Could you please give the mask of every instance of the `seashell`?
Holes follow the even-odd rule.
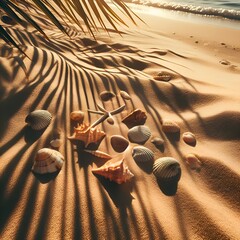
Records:
[[[141,126],[136,126],[130,129],[129,129],[128,133],[128,137],[131,142],[136,143],[144,143],[150,138],[151,134],[151,133],[150,129],[146,126],[140,125]]]
[[[146,162],[153,161],[154,159],[154,153],[149,149],[143,146],[135,146],[132,151],[132,155],[133,159],[137,162]]]
[[[50,143],[51,147],[55,149],[58,149],[62,144],[62,140],[60,139],[53,139]]]
[[[84,147],[87,148],[91,143],[95,143],[97,144],[101,142],[106,135],[105,132],[102,131],[96,128],[93,128],[91,127],[87,124],[83,123],[74,128],[74,132],[72,136],[68,137],[72,144],[77,145],[81,142],[85,143],[84,144]]]
[[[153,173],[156,177],[158,179],[164,181],[168,181],[175,180],[179,181],[181,174],[181,170],[179,162],[175,159],[171,157],[163,157],[156,160],[153,165]]]
[[[200,172],[201,168],[202,168],[202,164],[198,157],[194,154],[189,154],[185,156],[186,163],[188,164],[191,169],[196,171],[199,172]]]
[[[124,162],[124,159],[121,160],[116,162],[114,162],[111,160],[109,161],[99,168],[95,169],[92,170],[93,173],[97,174],[106,178],[119,184],[124,183],[131,179],[134,176]]]
[[[112,157],[108,154],[104,152],[97,150],[87,150],[85,149],[84,151],[96,157],[103,159],[110,160]]]
[[[120,95],[123,99],[127,100],[131,100],[131,96],[126,92],[124,91],[120,91]]]
[[[184,132],[182,136],[183,139],[185,143],[189,145],[194,146],[196,145],[196,138],[194,134],[190,132]]]
[[[151,141],[151,143],[153,143],[156,147],[160,147],[164,145],[164,140],[162,138],[158,137],[154,137]]]
[[[146,121],[147,117],[146,113],[139,109],[137,109],[133,111],[122,120],[123,123],[129,128],[131,128],[138,125],[144,125]]]
[[[117,96],[112,92],[108,91],[105,91],[101,92],[99,96],[101,97],[99,98],[103,101],[106,101],[111,100],[113,97]]]
[[[70,113],[70,119],[73,121],[77,122],[82,123],[84,119],[84,112],[80,111],[74,111]]]
[[[220,64],[225,65],[230,65],[231,64],[228,60],[224,60],[224,59],[220,61],[219,60]]]
[[[61,169],[64,162],[64,158],[61,153],[55,150],[47,148],[41,148],[37,153],[35,157],[34,163],[32,169],[33,172],[39,174],[43,174],[56,172],[60,170]]]
[[[114,124],[114,120],[113,117],[108,117],[107,120],[108,123],[112,125]]]
[[[166,82],[171,80],[172,79],[172,75],[169,73],[165,71],[162,71],[158,73],[157,76],[152,77],[156,80],[161,81],[165,81]]]
[[[126,150],[129,145],[129,141],[127,139],[120,135],[113,135],[110,140],[112,148],[117,152],[120,153]]]
[[[179,125],[175,122],[170,120],[167,120],[163,122],[162,126],[162,130],[166,133],[176,133],[180,131],[180,129]]]
[[[34,130],[42,130],[44,129],[50,124],[52,117],[51,113],[46,110],[36,110],[32,112],[26,117],[25,122]]]

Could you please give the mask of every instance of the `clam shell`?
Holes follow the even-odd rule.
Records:
[[[140,126],[136,126],[130,129],[129,129],[128,133],[128,137],[131,142],[136,143],[144,143],[149,139],[151,135],[151,131],[150,130],[147,126],[141,125]]]
[[[169,120],[165,120],[162,125],[162,130],[166,133],[178,133],[180,131],[180,127],[179,126],[176,122]]]
[[[194,134],[190,132],[184,132],[182,136],[182,138],[186,144],[193,146],[197,145],[196,144],[196,138]]]
[[[126,92],[124,91],[120,91],[120,95],[123,99],[127,100],[131,100],[131,96]]]
[[[137,109],[133,111],[122,120],[123,123],[129,128],[131,128],[138,125],[144,125],[146,121],[147,117],[146,113],[143,111],[139,109]]]
[[[62,144],[62,140],[60,139],[53,139],[50,143],[51,147],[55,149],[58,149]]]
[[[34,130],[42,130],[44,129],[50,124],[52,117],[51,113],[46,110],[36,110],[32,112],[26,117],[25,122]]]
[[[154,153],[149,149],[143,146],[135,146],[132,151],[132,155],[133,159],[137,162],[146,162],[153,161],[154,159]]]
[[[122,160],[115,162],[114,162],[111,160],[109,161],[99,168],[95,169],[92,170],[93,173],[97,174],[106,178],[119,184],[124,183],[128,181],[134,176],[129,169],[126,164],[125,165],[123,158]]]
[[[164,140],[162,138],[158,137],[154,137],[151,141],[151,143],[153,143],[156,147],[160,147],[164,145]]]
[[[99,96],[102,101],[106,101],[110,100],[114,97],[116,96],[113,92],[109,91],[105,91],[101,92]]]
[[[61,153],[55,150],[47,148],[41,148],[37,153],[35,157],[34,162],[32,169],[33,172],[39,174],[43,174],[56,172],[60,170],[61,169],[64,162],[64,158]]]
[[[116,152],[120,153],[126,150],[129,145],[129,141],[127,139],[120,135],[114,135],[112,136],[111,137],[110,142],[112,147]]]
[[[73,121],[77,122],[82,123],[84,119],[84,112],[80,111],[74,111],[70,113],[70,119]]]
[[[175,159],[171,157],[164,157],[156,160],[153,165],[153,173],[156,177],[158,179],[164,181],[178,180],[180,179],[181,171],[180,165],[178,161]]]
[[[202,164],[197,155],[193,154],[187,154],[185,157],[186,162],[192,170],[194,170],[198,172],[200,172],[201,168],[202,168]]]

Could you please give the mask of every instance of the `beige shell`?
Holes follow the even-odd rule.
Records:
[[[107,118],[107,122],[112,125],[114,124],[114,120],[112,116],[111,116]]]
[[[166,71],[162,71],[158,73],[157,76],[152,77],[156,80],[161,81],[165,81],[166,82],[171,80],[172,79],[172,75],[168,72]]]
[[[139,109],[137,109],[133,111],[122,120],[123,123],[129,128],[131,128],[138,125],[142,125],[145,124],[147,117],[146,113],[143,111]]]
[[[44,129],[50,124],[52,117],[51,113],[46,110],[36,110],[28,114],[25,120],[26,123],[34,130],[35,130],[39,131]]]
[[[92,170],[93,173],[97,174],[106,178],[119,184],[124,183],[128,181],[134,176],[124,162],[124,160],[123,159],[116,162],[114,162],[111,160],[109,161],[99,168],[95,169]]]
[[[58,149],[62,144],[62,140],[60,139],[53,139],[50,143],[51,147],[55,149]]]
[[[113,92],[109,91],[104,91],[99,94],[101,95],[99,95],[101,100],[104,101],[108,101],[112,99],[112,98],[116,96]]]
[[[180,131],[180,127],[179,126],[176,122],[169,120],[165,120],[164,122],[163,120],[162,129],[165,133],[178,133]]]
[[[175,159],[171,157],[163,157],[156,160],[153,165],[153,173],[156,177],[158,179],[164,181],[179,180],[181,175],[181,170],[179,162]]]
[[[190,132],[184,132],[182,136],[183,139],[185,143],[189,145],[194,146],[196,145],[196,138],[194,134]]]
[[[198,172],[201,170],[202,166],[202,164],[197,155],[193,154],[187,154],[185,157],[186,162],[192,170],[194,170]]]
[[[124,91],[120,91],[120,95],[123,99],[127,100],[131,100],[131,96],[126,92]]]
[[[135,161],[140,163],[141,162],[146,162],[153,161],[154,159],[154,153],[149,149],[143,146],[135,146],[132,151],[132,156]]]
[[[55,150],[47,148],[41,148],[37,153],[35,157],[34,163],[32,169],[33,172],[39,174],[44,174],[56,172],[60,170],[61,169],[64,162],[64,158],[61,153]]]
[[[142,144],[146,142],[150,137],[151,136],[151,132],[149,128],[147,126],[141,125],[140,126],[136,126],[130,129],[129,129],[128,133],[128,137],[131,142],[136,143]]]
[[[85,149],[86,148],[92,143],[100,143],[106,135],[105,132],[102,131],[96,128],[91,128],[88,124],[84,123],[83,123],[74,128],[74,132],[72,136],[68,137],[72,144],[77,145],[81,142],[85,143],[84,144]]]
[[[104,152],[97,150],[87,150],[85,149],[84,151],[92,155],[102,159],[110,160],[112,157],[108,154]]]
[[[129,145],[129,141],[127,139],[120,135],[112,135],[110,140],[112,148],[117,152],[120,153],[126,150]]]
[[[84,112],[80,111],[74,111],[70,113],[70,119],[73,121],[80,123],[82,123],[84,119]]]
[[[164,140],[162,138],[158,137],[154,137],[151,141],[151,143],[153,143],[156,147],[160,147],[164,145]]]

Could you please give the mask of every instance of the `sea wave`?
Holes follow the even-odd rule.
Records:
[[[239,10],[231,9],[218,8],[208,7],[189,5],[185,4],[173,3],[167,3],[153,2],[146,0],[125,0],[125,2],[130,3],[138,4],[148,6],[159,8],[161,8],[171,10],[186,12],[196,14],[212,16],[221,17],[236,20],[240,20],[240,12]]]

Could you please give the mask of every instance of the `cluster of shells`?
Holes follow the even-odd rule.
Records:
[[[109,112],[98,104],[99,111],[93,110],[88,110],[90,112],[102,115],[97,121],[91,124],[84,122],[84,112],[79,110],[71,112],[70,119],[75,125],[73,134],[68,138],[74,146],[81,146],[82,150],[91,154],[98,158],[105,159],[107,162],[100,167],[92,170],[93,173],[104,177],[119,184],[127,182],[134,176],[128,167],[123,157],[117,161],[107,153],[98,150],[99,145],[107,134],[96,126],[106,120],[111,124],[114,124],[113,115],[120,113],[125,107],[127,101],[131,100],[130,94],[121,90],[119,94],[126,103],[119,108]],[[134,109],[121,120],[128,128],[127,139],[120,135],[111,135],[110,142],[113,150],[118,153],[124,153],[131,143],[135,143],[132,149],[132,157],[136,163],[152,163],[152,172],[158,180],[166,182],[174,181],[179,182],[181,174],[181,169],[179,161],[171,157],[162,157],[155,160],[153,151],[143,145],[151,138],[151,131],[149,127],[145,125],[147,118],[147,114],[140,109]],[[64,162],[64,158],[58,149],[62,141],[59,136],[51,141],[51,148],[44,148],[39,150],[36,155],[32,169],[34,173],[43,174],[55,172],[60,170]],[[30,113],[26,118],[27,124],[33,129],[37,131],[45,129],[50,124],[52,117],[48,111],[44,110],[37,110]],[[166,120],[162,122],[162,131],[166,134],[174,134],[180,132],[180,127],[175,121]],[[194,170],[201,171],[201,163],[196,154],[188,154],[185,158],[186,163]],[[185,143],[191,146],[196,146],[196,138],[194,134],[190,132],[184,132],[182,138]],[[105,91],[100,94],[101,101],[108,101],[117,96],[109,91]],[[164,145],[164,140],[160,137],[152,137],[151,142],[158,148]],[[110,117],[113,121],[109,121]]]

